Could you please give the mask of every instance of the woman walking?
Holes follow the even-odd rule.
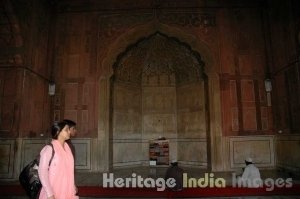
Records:
[[[66,122],[62,121],[54,124],[51,131],[52,137],[52,142],[53,148],[49,145],[47,145],[41,150],[40,155],[40,162],[38,171],[40,179],[42,184],[42,188],[38,199],[77,199],[80,197],[76,196],[76,188],[74,178],[74,159],[71,150],[69,146],[66,142],[66,140],[70,139],[70,128]],[[51,158],[53,149],[55,153],[50,165],[49,167],[49,162]]]

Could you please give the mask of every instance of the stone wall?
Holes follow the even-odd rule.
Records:
[[[276,163],[277,167],[289,172],[291,172],[299,176],[300,172],[300,165],[299,160],[300,162],[300,156],[298,152],[300,148],[299,142],[300,144],[300,136],[298,135],[279,135],[277,136],[276,137]]]
[[[272,140],[269,136],[281,131],[286,135],[298,133],[299,103],[298,97],[299,73],[299,27],[298,3],[294,1],[279,2],[269,1],[268,6],[259,4],[255,1],[238,2],[194,1],[185,2],[181,1],[144,1],[135,6],[126,1],[108,4],[93,0],[84,3],[80,1],[60,1],[55,12],[51,12],[52,7],[44,1],[20,1],[5,1],[1,9],[7,12],[1,16],[1,33],[0,72],[0,137],[6,139],[10,145],[3,146],[3,162],[7,161],[9,157],[15,157],[14,165],[6,165],[2,169],[9,172],[3,176],[9,178],[17,173],[20,166],[18,160],[24,147],[22,139],[49,139],[49,128],[51,121],[66,118],[72,119],[78,123],[78,141],[89,139],[90,157],[82,168],[91,171],[107,171],[113,162],[118,163],[123,155],[120,151],[144,149],[133,159],[125,159],[124,161],[145,161],[147,156],[147,140],[163,134],[171,138],[171,145],[178,150],[172,151],[172,158],[176,156],[187,163],[195,161],[201,166],[207,166],[217,171],[229,170],[238,166],[243,157],[235,158],[236,152],[229,147],[238,146],[240,142],[238,136],[245,140],[249,149],[253,146],[252,138],[260,140],[262,136],[267,136],[266,140]],[[177,60],[172,63],[177,71],[179,83],[175,87],[156,90],[148,87],[139,93],[137,88],[122,89],[132,95],[143,95],[143,91],[149,96],[158,96],[157,98],[170,101],[166,94],[176,98],[177,120],[172,108],[165,113],[163,107],[156,112],[143,112],[143,106],[123,109],[112,109],[113,77],[118,75],[116,68],[121,64],[126,69],[119,73],[135,71],[134,82],[140,71],[151,64],[162,69],[168,66],[170,60]],[[286,145],[287,141],[280,137],[275,145],[278,149],[278,166],[291,167],[284,164],[286,152],[290,152]],[[131,51],[140,41],[145,41],[140,49],[156,49],[152,51],[155,55],[150,59],[140,54],[140,59],[124,59],[141,51]],[[271,105],[269,104],[264,85],[265,78],[271,78],[273,85]],[[119,114],[129,119],[113,130],[113,118]],[[178,85],[190,78],[203,78],[204,83],[196,86],[189,81],[186,87]],[[48,96],[48,84],[52,79],[56,84],[56,92],[54,97]],[[273,141],[263,141],[262,151],[269,151],[267,144]],[[127,122],[141,116],[141,124]],[[290,162],[297,162],[298,156],[291,156]],[[158,50],[155,45],[146,46],[154,43],[163,44]],[[156,57],[163,61],[155,65]],[[89,154],[85,148],[81,154]],[[192,156],[193,150],[200,156]],[[274,166],[272,160],[267,166]],[[184,95],[188,95],[184,100],[180,97]],[[165,103],[156,103],[159,107]],[[123,137],[119,134],[126,131]],[[296,142],[292,145],[297,149]],[[145,127],[146,131],[139,131]]]
[[[0,60],[0,137],[16,138],[21,137],[39,137],[48,134],[50,125],[50,97],[48,94],[48,86],[51,81],[51,67],[49,57],[52,54],[48,51],[50,36],[51,32],[50,27],[51,5],[44,1],[30,0],[32,1],[6,1],[1,4],[0,47],[1,47]]]

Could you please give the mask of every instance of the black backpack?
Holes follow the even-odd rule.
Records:
[[[38,175],[38,169],[40,156],[37,157],[37,158],[32,161],[27,165],[24,167],[19,176],[19,181],[22,186],[25,190],[27,194],[31,199],[35,199],[37,198],[42,187],[42,185]],[[51,163],[55,153],[52,143],[48,144],[52,147],[52,154],[51,158],[49,162],[49,167]]]

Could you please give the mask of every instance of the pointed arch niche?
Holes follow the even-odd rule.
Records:
[[[217,75],[213,72],[213,60],[207,50],[197,50],[182,38],[164,31],[152,33],[146,37],[142,37],[129,45],[127,40],[115,41],[119,43],[127,44],[124,49],[112,47],[108,54],[115,54],[103,61],[102,68],[108,67],[108,70],[99,77],[99,108],[98,141],[100,159],[97,165],[101,171],[106,171],[117,167],[143,165],[149,165],[149,140],[162,136],[170,141],[170,159],[177,159],[182,165],[205,168],[216,171],[223,170],[220,122],[220,117],[215,115],[215,111],[220,111],[219,86]],[[217,143],[221,145],[213,147]],[[115,48],[116,52],[112,53]],[[206,70],[209,65],[210,69]]]
[[[133,45],[127,48],[125,52],[120,55],[114,65],[114,71],[111,83],[111,115],[113,162],[113,167],[132,165],[145,165],[149,164],[149,140],[156,139],[160,137],[164,137],[170,141],[170,159],[178,159],[180,164],[207,167],[207,132],[208,126],[207,122],[206,101],[206,77],[203,70],[204,64],[199,54],[191,50],[189,46],[176,40],[160,33],[156,33],[146,38],[143,38]]]

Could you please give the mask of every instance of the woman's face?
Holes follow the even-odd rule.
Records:
[[[59,136],[60,137],[64,140],[66,140],[70,139],[70,129],[68,125],[65,125],[65,126],[60,133]]]
[[[74,137],[76,134],[77,130],[75,126],[74,126],[70,128],[70,136]]]

